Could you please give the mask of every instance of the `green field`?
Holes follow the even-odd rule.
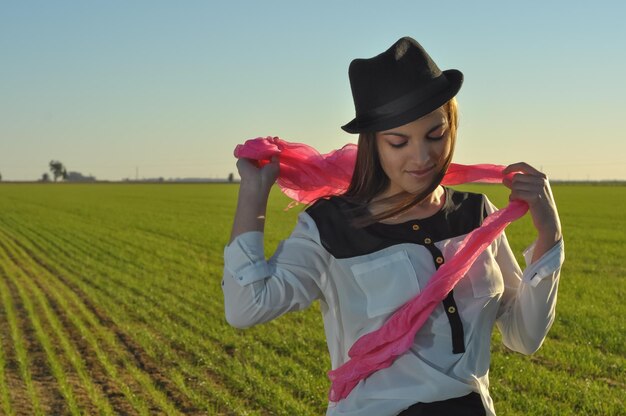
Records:
[[[237,185],[179,184],[0,184],[0,415],[99,414],[318,415],[325,413],[329,363],[318,304],[303,312],[291,314],[249,330],[234,330],[225,323],[221,287],[223,249],[228,240],[236,201]],[[507,351],[494,331],[491,390],[499,415],[624,415],[626,382],[626,307],[620,302],[626,298],[626,186],[554,185],[554,192],[562,218],[567,256],[561,277],[556,321],[542,348],[530,357]],[[274,188],[268,211],[265,254],[269,256],[280,240],[289,235],[301,206],[284,213],[288,200]],[[532,224],[527,216],[509,227],[507,233],[513,249],[519,254],[533,239]],[[499,207],[507,202],[507,193],[503,186],[463,187],[487,193]]]

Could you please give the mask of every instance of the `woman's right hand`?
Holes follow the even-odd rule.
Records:
[[[236,165],[241,179],[241,185],[253,189],[269,193],[272,186],[275,182],[279,174],[279,162],[278,156],[273,156],[270,162],[261,168],[257,167],[251,159],[239,158]]]

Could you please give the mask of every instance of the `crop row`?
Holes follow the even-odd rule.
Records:
[[[157,363],[165,374],[161,375],[191,404],[192,410],[247,413],[246,409],[264,408],[276,394],[297,399],[286,400],[285,406],[296,412],[305,411],[299,401],[309,386],[302,388],[302,381],[313,379],[307,367],[287,357],[269,356],[245,355],[245,351],[238,351],[237,357],[232,357],[237,340],[233,339],[233,331],[229,329],[231,341],[225,340],[219,325],[207,324],[207,318],[222,317],[221,311],[198,317],[199,308],[206,305],[190,296],[182,297],[181,292],[192,294],[199,293],[196,287],[185,288],[185,280],[179,281],[153,279],[148,284],[142,276],[159,271],[152,270],[149,263],[132,262],[132,258],[120,258],[122,250],[116,248],[129,242],[116,241],[109,237],[90,239],[87,235],[67,227],[63,233],[54,232],[31,224],[27,225],[5,216],[3,220],[5,228],[11,228],[17,235],[11,239],[7,238],[32,266],[47,274],[45,292],[51,295],[59,292],[59,299],[75,298],[74,310],[67,313],[69,321],[89,310],[85,305],[97,303],[103,309],[110,311],[111,319],[123,317],[122,321],[132,322],[132,333],[137,342],[146,346],[142,352]],[[111,377],[115,378],[115,368],[109,365],[105,354],[97,353],[97,357]],[[284,384],[268,383],[268,378],[280,380],[290,373],[297,382]],[[243,402],[239,397],[256,397],[255,404]],[[132,378],[142,378],[130,367],[126,367]],[[80,331],[81,337],[90,340],[90,330]],[[158,391],[146,384],[145,388],[155,396]],[[257,391],[250,391],[249,385],[259,386]],[[116,342],[109,342],[109,347],[115,351]],[[98,342],[94,339],[91,346],[97,350]],[[134,408],[145,410],[138,401]],[[280,366],[267,365],[271,362],[281,362]],[[85,327],[79,323],[71,322],[80,329]],[[129,402],[134,396],[127,394],[126,398]],[[160,401],[161,408],[166,407],[165,402]],[[93,315],[90,324],[95,325]],[[85,302],[92,297],[95,301]]]

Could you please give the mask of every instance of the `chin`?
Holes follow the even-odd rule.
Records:
[[[403,191],[409,194],[416,196],[420,193],[427,189],[427,188],[429,184],[424,183],[426,184],[418,185],[406,186],[402,187],[402,191]]]
[[[424,190],[429,187],[432,183],[434,179],[434,175],[429,175],[429,177],[418,180],[414,179],[405,182],[404,186],[401,187],[407,192],[414,193],[418,193]]]

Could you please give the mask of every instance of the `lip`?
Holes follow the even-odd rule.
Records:
[[[429,174],[434,168],[434,166],[431,166],[431,167],[421,170],[405,171],[409,174],[417,178],[421,178]]]

